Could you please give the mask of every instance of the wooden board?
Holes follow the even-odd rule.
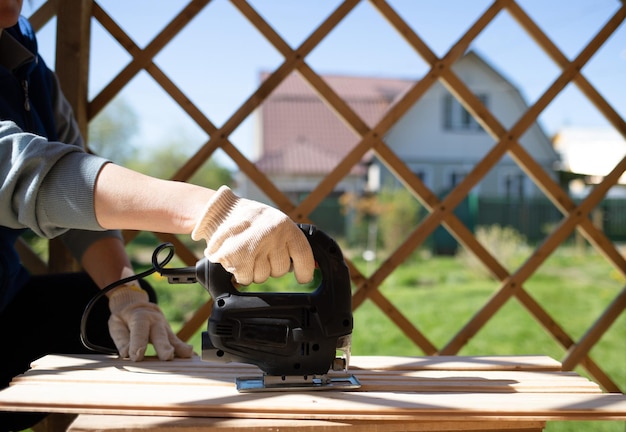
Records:
[[[626,396],[619,394],[603,394],[596,384],[571,372],[544,370],[536,365],[554,364],[544,358],[521,358],[518,365],[514,357],[448,358],[354,357],[351,362],[355,367],[352,371],[362,383],[360,391],[315,391],[239,394],[234,387],[234,376],[260,374],[257,368],[246,365],[202,362],[198,357],[164,362],[152,358],[139,363],[102,355],[78,356],[48,356],[35,362],[29,372],[15,379],[10,387],[0,392],[0,409],[73,413],[269,419],[368,420],[439,421],[498,419],[503,420],[593,419],[626,420]]]
[[[105,425],[108,432],[148,431],[153,432],[197,432],[201,431],[222,432],[380,432],[461,432],[496,432],[500,431],[521,432],[531,432],[542,431],[546,422],[492,421],[422,421],[418,422],[404,421],[400,424],[386,421],[358,420],[349,421],[343,420],[250,419],[206,418],[192,417],[182,418],[150,416],[81,415],[69,426],[68,432],[101,432]]]
[[[488,371],[492,370],[505,371],[509,370],[536,371],[561,371],[561,363],[547,356],[521,355],[517,356],[436,356],[414,357],[390,356],[352,356],[350,360],[350,370],[446,370],[450,371],[469,370]],[[117,359],[116,357],[97,355],[79,355],[67,356],[50,355],[32,362],[33,368],[75,368],[92,369],[94,365],[104,361],[109,363]],[[178,365],[185,368],[199,366],[202,371],[213,368],[242,369],[257,370],[255,367],[238,363],[230,363],[226,364],[202,361],[199,357],[195,356],[191,359],[178,359],[168,362],[162,362],[153,357],[148,357],[145,362],[131,363],[141,368],[175,370]]]
[[[520,355],[518,356],[437,356],[415,357],[373,356],[358,356],[352,357],[350,364],[351,369],[392,370],[430,370],[457,371],[466,370],[489,371],[511,371],[515,370],[532,371],[561,371],[561,363],[547,356]]]

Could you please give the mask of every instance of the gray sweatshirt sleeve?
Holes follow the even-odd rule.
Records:
[[[94,206],[94,189],[97,176],[101,169],[108,161],[102,158],[87,154],[79,147],[58,142],[50,142],[33,134],[25,133],[10,121],[0,121],[0,218],[2,225],[12,228],[29,228],[39,236],[50,238],[60,235],[70,229],[103,230],[96,220]]]

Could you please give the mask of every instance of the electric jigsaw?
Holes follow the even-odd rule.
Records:
[[[312,225],[299,224],[312,249],[320,282],[312,292],[244,292],[237,288],[233,275],[224,269],[220,264],[209,262],[206,258],[199,261],[194,268],[158,270],[172,283],[184,283],[199,282],[207,289],[213,300],[213,309],[208,321],[207,330],[202,335],[202,359],[208,361],[237,362],[255,365],[264,373],[260,377],[238,377],[235,382],[240,392],[279,390],[303,390],[350,389],[359,388],[360,384],[355,376],[348,373],[353,322],[349,271],[339,247],[333,239]]]
[[[197,262],[195,266],[180,268],[164,268],[174,255],[173,244],[165,243],[156,248],[152,257],[152,269],[118,281],[102,289],[88,303],[82,316],[80,337],[85,346],[94,351],[117,354],[115,350],[92,343],[87,336],[87,320],[96,302],[113,289],[137,279],[144,278],[155,272],[167,277],[169,283],[175,284],[199,282],[207,289],[214,302],[206,330],[202,335],[202,359],[208,361],[237,362],[255,365],[263,372],[262,376],[236,378],[237,389],[241,392],[280,390],[298,390],[355,389],[360,387],[359,379],[348,373],[353,322],[349,271],[338,244],[330,237],[311,224],[298,224],[311,246],[316,265],[319,285],[310,292],[247,292],[239,290],[233,276],[219,264],[210,262],[205,258]],[[159,253],[164,249],[170,249],[167,257],[159,262]]]

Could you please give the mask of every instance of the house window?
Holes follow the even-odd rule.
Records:
[[[444,129],[450,131],[483,131],[483,129],[470,113],[465,109],[457,99],[450,94],[446,94],[444,97]],[[486,107],[488,98],[486,94],[478,94],[477,97]]]
[[[445,190],[448,191],[452,190],[455,187],[462,182],[467,175],[468,171],[462,168],[460,169],[453,170],[448,170],[446,177]]]
[[[425,183],[426,179],[426,173],[422,170],[413,170],[413,174],[417,177],[424,183]]]
[[[466,177],[466,173],[464,172],[455,172],[451,173],[450,178],[449,185],[451,189],[455,187]]]
[[[519,199],[523,198],[526,194],[526,176],[522,173],[517,173],[515,174],[509,174],[505,176],[503,184],[504,188],[504,194],[505,198],[510,199]]]
[[[432,168],[420,165],[421,166],[415,166],[411,167],[412,173],[428,188],[432,189],[433,185],[432,184],[432,179],[433,177],[432,172]]]

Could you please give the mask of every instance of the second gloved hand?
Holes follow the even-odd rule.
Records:
[[[298,283],[306,283],[312,279],[315,264],[311,248],[304,234],[288,216],[279,210],[258,202],[237,197],[228,187],[222,186],[209,201],[203,214],[198,221],[192,233],[192,240],[206,240],[205,256],[212,262],[219,263],[229,272],[233,274],[238,283],[247,285],[253,282],[261,283],[270,277],[279,277],[287,273],[293,267],[294,274]]]
[[[193,352],[193,347],[180,340],[173,332],[163,313],[157,305],[149,302],[147,293],[136,285],[128,285],[114,289],[109,298],[109,307],[111,314],[108,325],[110,334],[118,350],[120,357],[125,358],[130,357],[134,362],[143,360],[148,343],[152,343],[160,360],[170,360],[175,357],[190,358]]]

